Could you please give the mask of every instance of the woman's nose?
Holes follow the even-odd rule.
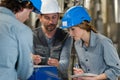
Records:
[[[70,37],[71,36],[73,36],[73,34],[71,30],[69,30]]]

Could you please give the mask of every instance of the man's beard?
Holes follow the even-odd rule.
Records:
[[[56,24],[51,24],[46,26],[45,25],[45,29],[49,32],[53,32],[51,31],[55,30],[56,26]]]

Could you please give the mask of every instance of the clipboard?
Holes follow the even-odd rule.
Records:
[[[89,73],[85,73],[81,74],[78,74],[69,76],[72,78],[81,77],[93,77],[97,76],[97,74]]]

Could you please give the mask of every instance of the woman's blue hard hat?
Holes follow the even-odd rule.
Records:
[[[61,28],[69,28],[77,25],[83,23],[81,22],[86,21],[90,22],[91,20],[91,18],[88,13],[86,9],[87,8],[85,8],[82,6],[74,6],[70,8],[65,12],[65,13],[62,19],[62,24]]]

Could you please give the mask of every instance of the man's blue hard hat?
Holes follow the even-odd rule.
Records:
[[[33,4],[34,8],[33,12],[40,13],[41,13],[40,9],[41,11],[41,4],[42,4],[41,0],[17,0],[22,2],[25,1],[29,1]]]
[[[42,4],[41,0],[30,0],[30,1],[33,5],[34,6],[34,10],[33,11],[37,13],[42,13],[40,12],[41,8],[41,4]]]
[[[73,26],[75,26],[82,23],[83,21],[87,21],[90,22],[91,20],[91,18],[88,13],[86,9],[82,6],[74,6],[72,7],[66,11],[62,19],[62,26],[60,27],[65,28],[69,28]]]

